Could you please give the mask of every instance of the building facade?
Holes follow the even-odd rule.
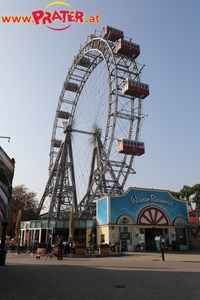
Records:
[[[49,240],[51,241],[51,245],[57,243],[60,238],[64,241],[68,240],[70,234],[69,225],[70,227],[69,220],[52,220],[49,222],[46,220],[34,220],[30,221],[25,221],[21,222],[20,244],[23,245],[26,243],[30,245],[37,243],[45,243]],[[94,243],[96,236],[96,224],[95,220],[77,219],[79,220],[74,220],[74,233],[73,238],[75,242],[82,243]]]
[[[106,195],[96,201],[96,220],[81,220],[79,219],[74,221],[74,238],[75,242],[90,244],[97,244],[104,243],[113,244],[122,243],[122,240],[126,242],[127,247],[127,251],[135,251],[138,244],[143,251],[156,250],[155,238],[161,236],[165,238],[167,247],[171,245],[172,250],[186,250],[191,249],[190,243],[191,237],[191,230],[188,230],[189,217],[188,208],[188,202],[174,198],[168,191],[164,190],[140,188],[130,188],[122,195],[117,196]],[[48,220],[32,220],[34,221],[22,222],[21,227],[21,245],[26,241],[30,243],[34,241],[46,242],[49,237],[54,244],[60,238],[67,241],[69,234],[69,220],[51,220],[48,224]]]
[[[167,245],[170,245],[179,248],[173,250],[185,250],[189,249],[187,229],[187,223],[189,222],[188,207],[188,202],[176,199],[167,191],[163,190],[138,188],[129,188],[125,194],[118,196],[111,196],[107,195],[97,201],[97,209],[96,220],[97,224],[96,231],[98,244],[104,242],[114,244],[125,239],[127,243],[127,251],[135,251],[136,247],[139,243],[144,251],[155,250],[155,236],[164,236]]]

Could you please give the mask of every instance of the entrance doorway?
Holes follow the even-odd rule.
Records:
[[[146,247],[146,251],[153,251],[158,249],[156,249],[155,238],[156,236],[165,235],[166,233],[166,229],[161,228],[157,228],[153,227],[154,228],[145,228],[145,239]]]

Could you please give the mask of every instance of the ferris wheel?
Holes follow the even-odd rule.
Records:
[[[144,116],[142,112],[142,101],[149,93],[149,85],[140,82],[141,73],[144,66],[135,61],[140,52],[140,46],[124,38],[124,32],[109,26],[105,26],[101,33],[88,36],[85,44],[81,46],[79,52],[74,58],[63,85],[59,99],[53,127],[50,152],[49,177],[39,207],[39,213],[47,200],[49,206],[48,217],[63,218],[68,216],[72,206],[77,217],[89,218],[95,215],[95,200],[106,194],[117,195],[123,193],[128,176],[135,173],[133,166],[134,156],[144,154],[144,143],[139,142],[141,121]]]

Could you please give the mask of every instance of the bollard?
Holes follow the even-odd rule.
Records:
[[[165,248],[162,242],[161,244],[161,251],[162,257],[162,261],[165,261],[164,254],[164,248]]]

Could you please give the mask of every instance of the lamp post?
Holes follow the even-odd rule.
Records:
[[[93,232],[92,237],[92,250],[94,254],[94,242],[95,234]]]
[[[20,235],[18,235],[18,241],[17,250],[17,254],[20,254]]]

